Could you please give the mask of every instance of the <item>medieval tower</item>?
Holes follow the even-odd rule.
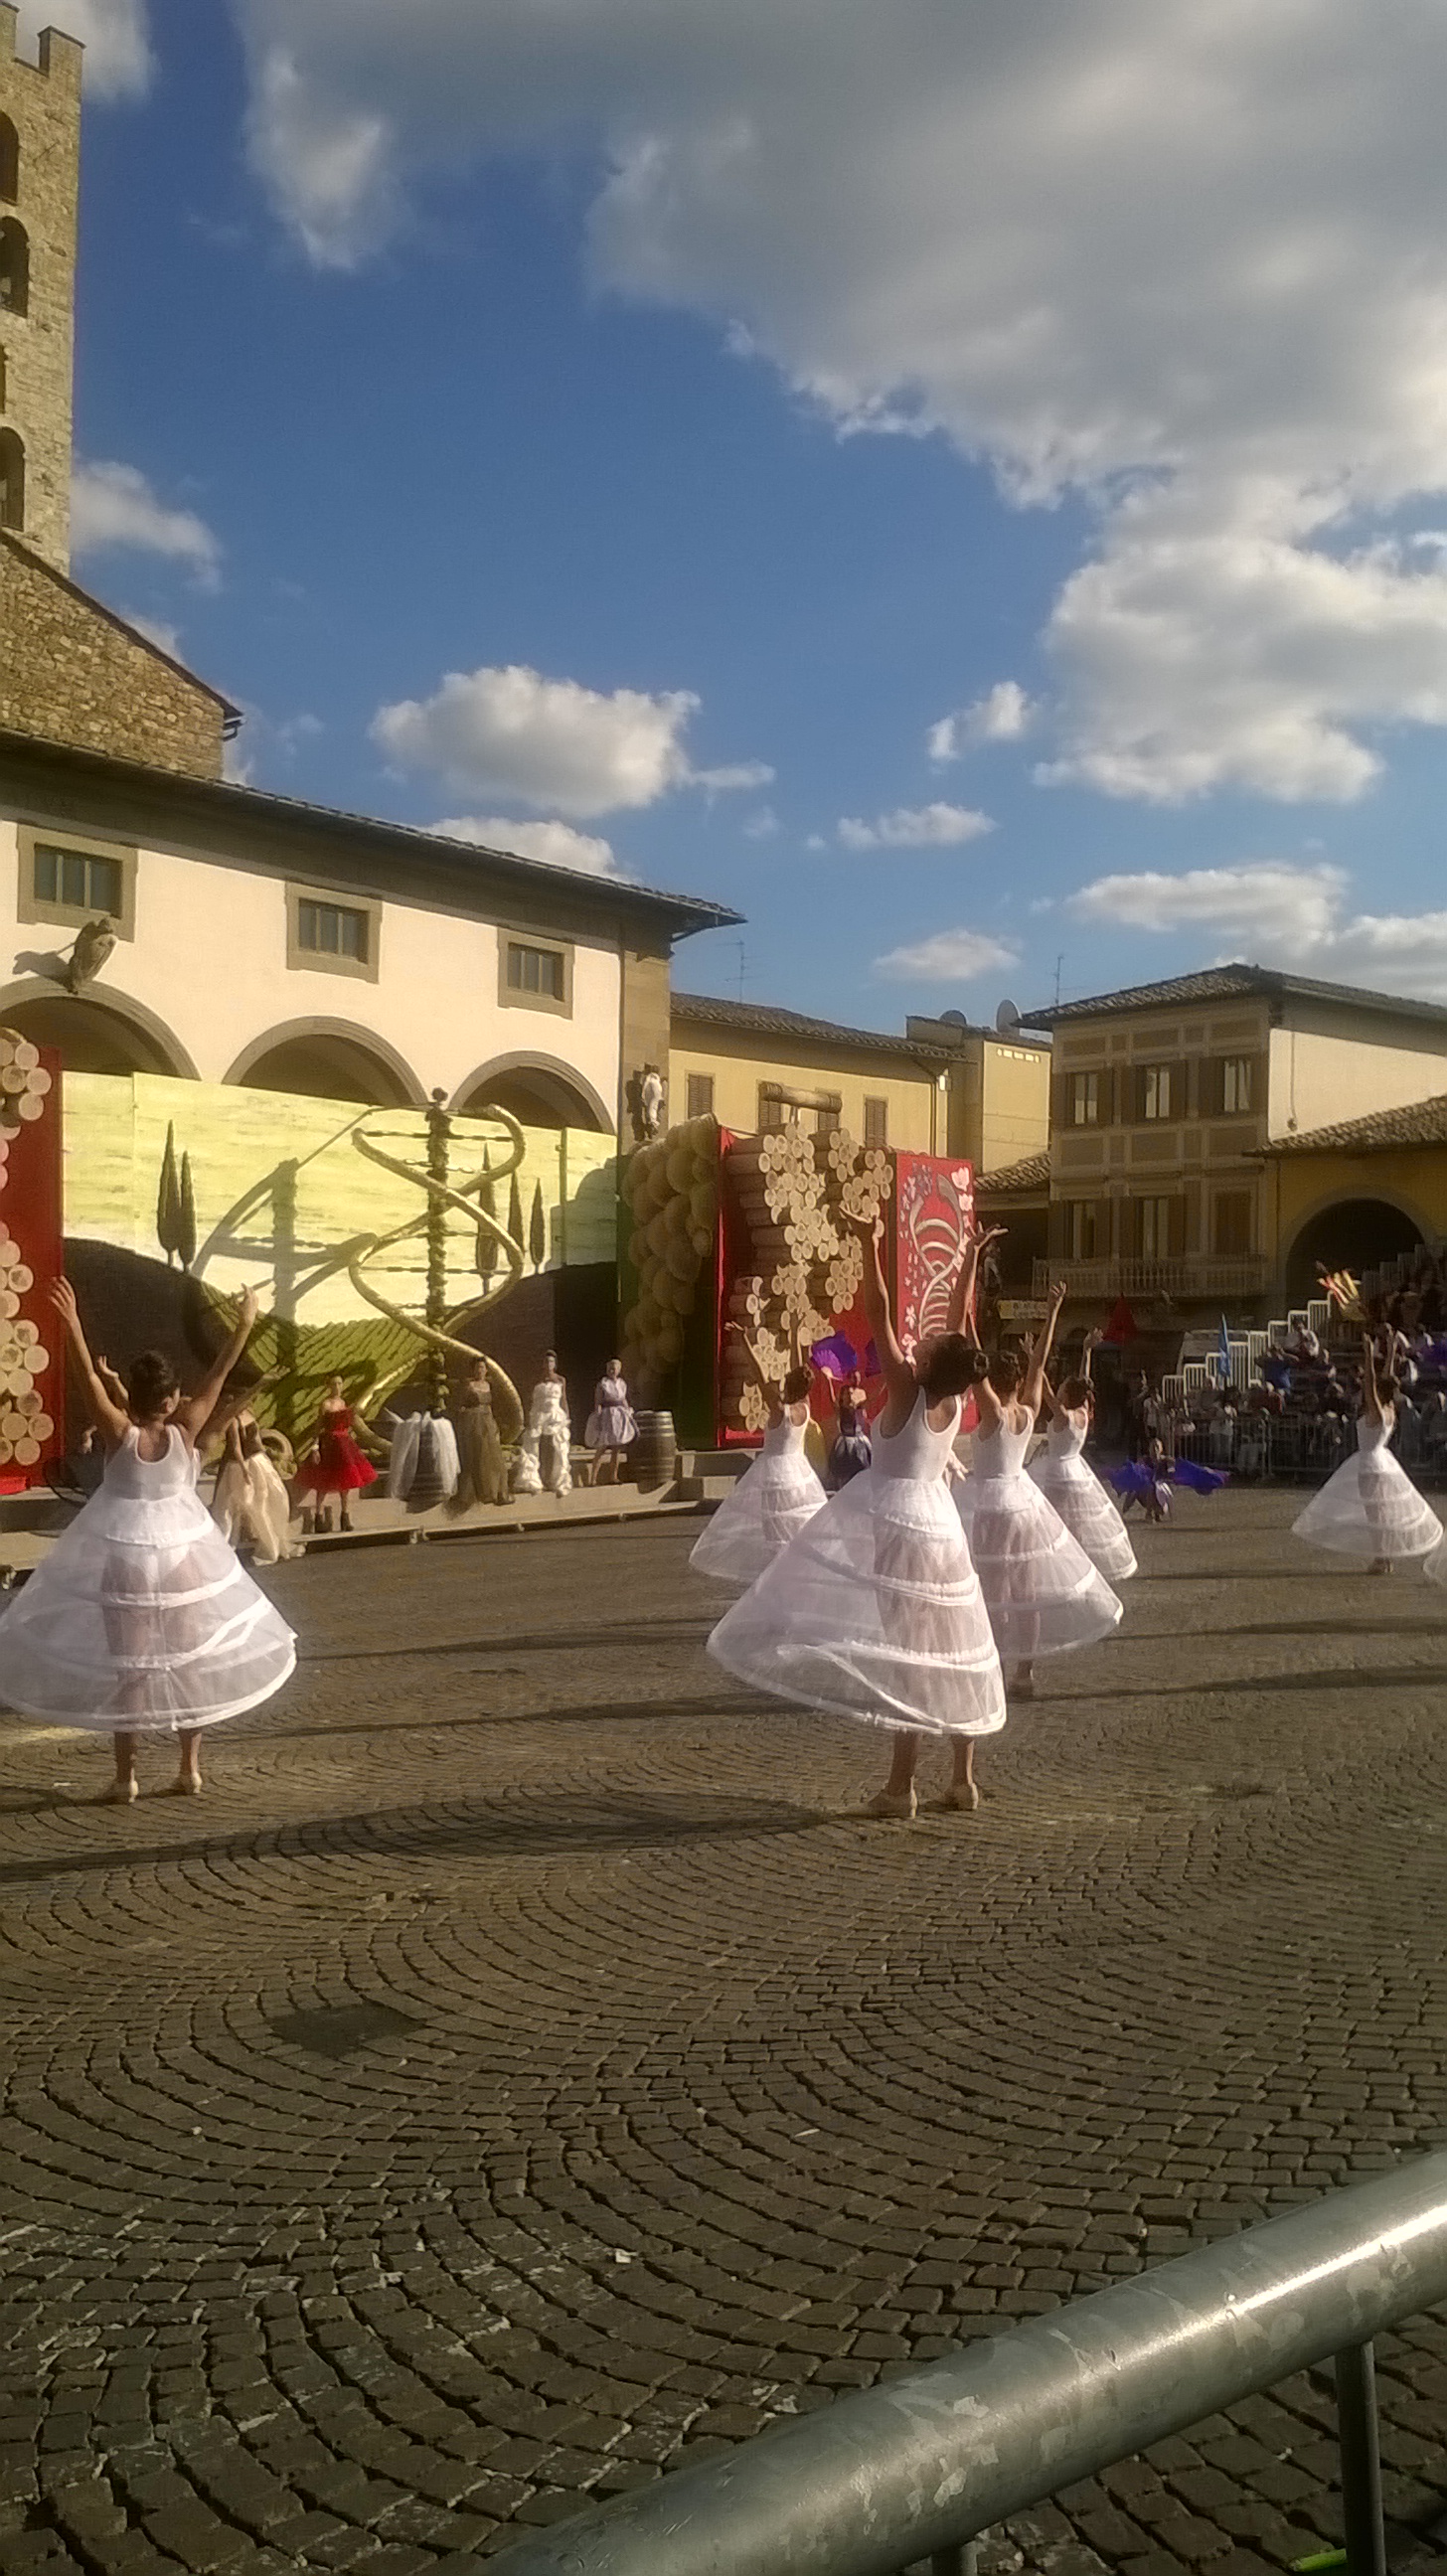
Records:
[[[0,527],[8,529],[61,574],[69,570],[69,498],[72,456],[73,329],[80,129],[82,46],[52,29],[41,34],[35,65],[16,57],[17,8],[0,0]]]

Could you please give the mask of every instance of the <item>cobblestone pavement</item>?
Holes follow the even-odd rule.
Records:
[[[301,1675],[282,1701],[214,1741],[204,1804],[166,1798],[161,1753],[131,1810],[87,1806],[108,1768],[100,1743],[0,1726],[1,1975],[9,2050],[3,2235],[10,2387],[0,2433],[0,2570],[138,2576],[161,2570],[464,2570],[512,2534],[758,2427],[1444,2139],[1447,1603],[1417,1579],[1347,1575],[1289,1541],[1290,1496],[1243,1493],[1185,1505],[1176,1529],[1148,1534],[1120,1636],[1056,1667],[985,1757],[983,1813],[880,1828],[838,1814],[877,1777],[882,1746],[865,1732],[744,1698],[701,1655],[713,1599],[685,1569],[688,1523],[349,1555],[271,1577],[304,1642]],[[1243,2576],[1323,2548],[1338,2532],[1326,2386],[1303,2378],[1066,2495],[995,2537],[992,2565]],[[1427,2318],[1383,2348],[1384,2440],[1400,2564],[1441,2563],[1447,2503],[1447,2325]]]

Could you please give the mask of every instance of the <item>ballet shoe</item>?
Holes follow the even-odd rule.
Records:
[[[196,1797],[202,1794],[203,1783],[199,1775],[182,1773],[172,1782],[166,1794],[177,1796],[189,1796]]]
[[[912,1785],[906,1792],[898,1793],[883,1790],[866,1803],[849,1811],[856,1820],[878,1820],[913,1821],[917,1813],[918,1801],[915,1789]]]
[[[978,1784],[974,1782],[951,1784],[934,1804],[939,1812],[975,1813],[981,1805],[981,1794]]]
[[[100,1794],[97,1803],[130,1803],[135,1801],[139,1794],[139,1783],[133,1775],[129,1780],[113,1779]]]

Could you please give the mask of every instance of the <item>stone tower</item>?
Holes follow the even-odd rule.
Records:
[[[0,523],[62,574],[69,570],[69,500],[72,454],[73,327],[80,130],[82,46],[52,29],[41,34],[35,65],[16,57],[17,7],[0,0]]]

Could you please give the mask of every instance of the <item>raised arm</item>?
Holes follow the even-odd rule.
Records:
[[[1029,1363],[1021,1394],[1021,1401],[1033,1415],[1038,1414],[1041,1406],[1048,1360],[1060,1314],[1067,1294],[1066,1284],[1061,1282],[1052,1290],[1046,1323],[1031,1348]]]
[[[864,1256],[861,1301],[888,1388],[890,1401],[907,1409],[914,1405],[918,1385],[913,1370],[896,1337],[881,1260],[883,1224],[877,1219],[867,1230],[861,1227]]]
[[[991,1244],[1004,1238],[1005,1228],[997,1227],[985,1231],[973,1230],[965,1237],[962,1256],[950,1297],[945,1329],[953,1333],[962,1332],[972,1317],[980,1261]]]
[[[108,1451],[116,1449],[125,1435],[129,1419],[127,1411],[117,1403],[98,1371],[85,1339],[74,1294],[69,1282],[62,1277],[56,1279],[50,1291],[51,1302],[60,1316],[80,1373],[85,1382],[88,1401],[97,1427]]]
[[[1372,1337],[1369,1333],[1363,1336],[1362,1412],[1365,1418],[1379,1422],[1385,1418],[1377,1382],[1375,1349]]]
[[[237,1322],[227,1342],[195,1392],[178,1405],[175,1418],[178,1426],[193,1442],[213,1414],[227,1378],[244,1351],[257,1317],[258,1305],[254,1291],[248,1287],[241,1294]]]
[[[1101,1328],[1092,1328],[1085,1338],[1083,1350],[1081,1374],[1087,1383],[1092,1383],[1092,1368],[1094,1352],[1103,1340],[1104,1336]]]

